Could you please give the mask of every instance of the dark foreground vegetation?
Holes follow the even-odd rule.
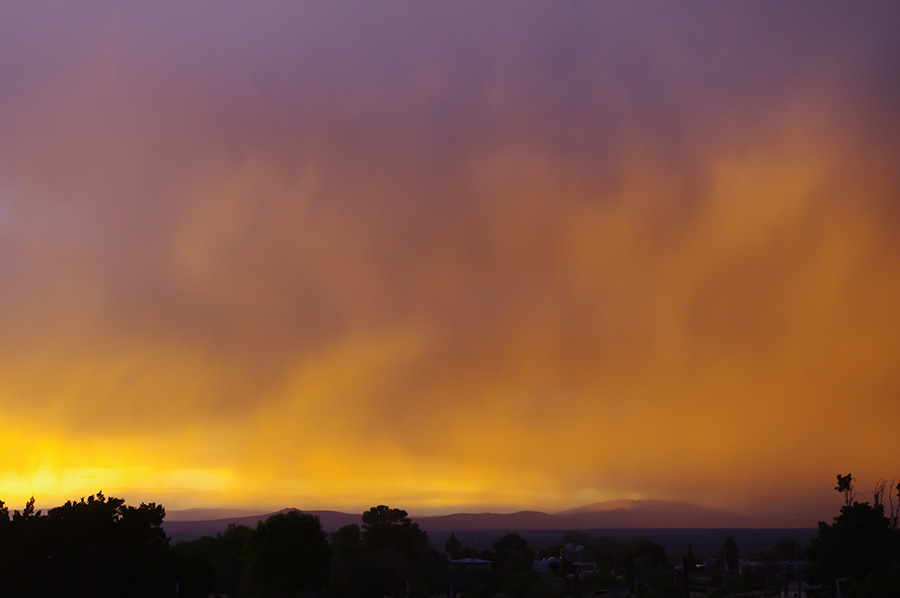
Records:
[[[468,548],[452,534],[440,551],[429,545],[427,534],[401,510],[378,505],[362,514],[362,525],[348,525],[327,536],[317,517],[294,510],[275,515],[253,527],[234,525],[213,537],[172,544],[162,528],[164,507],[151,503],[134,507],[100,493],[50,510],[46,515],[34,509],[34,498],[13,514],[0,501],[0,596],[53,597],[298,597],[306,596],[380,598],[384,596],[550,598],[570,596],[643,596],[660,598],[791,595],[858,598],[900,595],[900,534],[897,530],[900,486],[881,483],[874,490],[872,503],[857,501],[851,476],[838,476],[837,490],[845,495],[845,504],[832,524],[820,523],[817,536],[806,547],[786,538],[766,551],[744,555],[731,537],[713,554],[695,554],[690,544],[678,555],[649,540],[615,540],[590,532],[567,531],[557,543],[537,549],[516,533],[499,536],[488,551]]]

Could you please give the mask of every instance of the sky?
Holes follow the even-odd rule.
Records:
[[[49,506],[96,492],[178,508],[205,506],[361,510],[383,503],[418,514],[469,511],[559,510],[608,499],[664,499],[766,515],[834,515],[843,500],[833,489],[836,474],[852,472],[863,494],[880,478],[900,477],[900,153],[898,3],[678,2],[382,2],[1,2],[0,11],[0,498],[16,509],[30,496]]]

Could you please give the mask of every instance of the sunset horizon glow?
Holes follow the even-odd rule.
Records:
[[[0,500],[18,510],[32,494],[44,509],[98,492],[175,509],[207,507],[360,511],[382,503],[420,515],[472,511],[562,510],[613,499],[670,500],[766,517],[823,519],[838,512],[835,475],[852,471],[861,499],[870,499],[877,479],[900,477],[900,308],[900,46],[896,39],[899,4],[667,3],[425,3],[223,3],[0,3]]]

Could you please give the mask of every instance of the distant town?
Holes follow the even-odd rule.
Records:
[[[555,515],[536,513],[451,515],[413,520],[404,509],[377,505],[357,516],[333,511],[314,512],[286,509],[272,514],[165,522],[165,508],[156,504],[127,505],[124,500],[99,493],[41,512],[32,497],[21,510],[11,510],[0,501],[0,596],[166,597],[215,598],[289,597],[550,598],[601,596],[677,598],[764,597],[868,597],[900,595],[900,484],[879,483],[868,498],[856,492],[851,474],[837,476],[836,488],[845,502],[831,522],[819,522],[817,528],[716,528],[712,512],[709,527],[678,527],[686,521],[673,515],[673,525],[661,525],[660,513],[685,511],[664,503],[621,505],[611,510],[580,509]],[[638,522],[629,512],[655,512],[654,527],[589,527],[598,521]],[[554,528],[562,522],[588,525]],[[205,517],[216,516],[217,510],[206,510]]]

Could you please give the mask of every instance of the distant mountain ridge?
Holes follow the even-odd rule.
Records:
[[[617,499],[594,503],[570,509],[556,513],[558,515],[568,515],[582,513],[607,511],[618,510],[638,510],[681,509],[706,509],[695,504],[653,499]]]
[[[190,508],[192,509],[174,510],[167,510],[166,515],[166,521],[204,521],[245,517],[250,517],[258,515],[269,515],[265,510],[251,509],[211,508]]]
[[[448,515],[411,517],[423,530],[437,532],[547,530],[660,529],[682,529],[801,528],[814,527],[816,522],[795,518],[788,519],[748,516],[698,505],[660,500],[614,500],[578,507],[553,514],[537,511],[522,511],[511,513],[457,513]],[[232,524],[255,527],[257,522],[277,513],[293,510],[289,508],[277,512],[199,520],[186,520],[182,518],[186,512],[176,512],[176,516],[164,523],[164,528],[174,541],[199,538],[205,535],[214,536]],[[345,525],[361,523],[361,515],[325,510],[307,512],[319,517],[326,532],[333,532]],[[217,509],[197,510],[197,514],[216,515]]]
[[[552,514],[532,511],[524,511],[507,514],[486,513],[476,514],[458,514],[434,517],[416,518],[422,528],[445,531],[460,530],[575,529],[712,528],[801,527],[796,520],[783,520],[747,516],[692,504],[658,500],[614,500],[584,506]]]

